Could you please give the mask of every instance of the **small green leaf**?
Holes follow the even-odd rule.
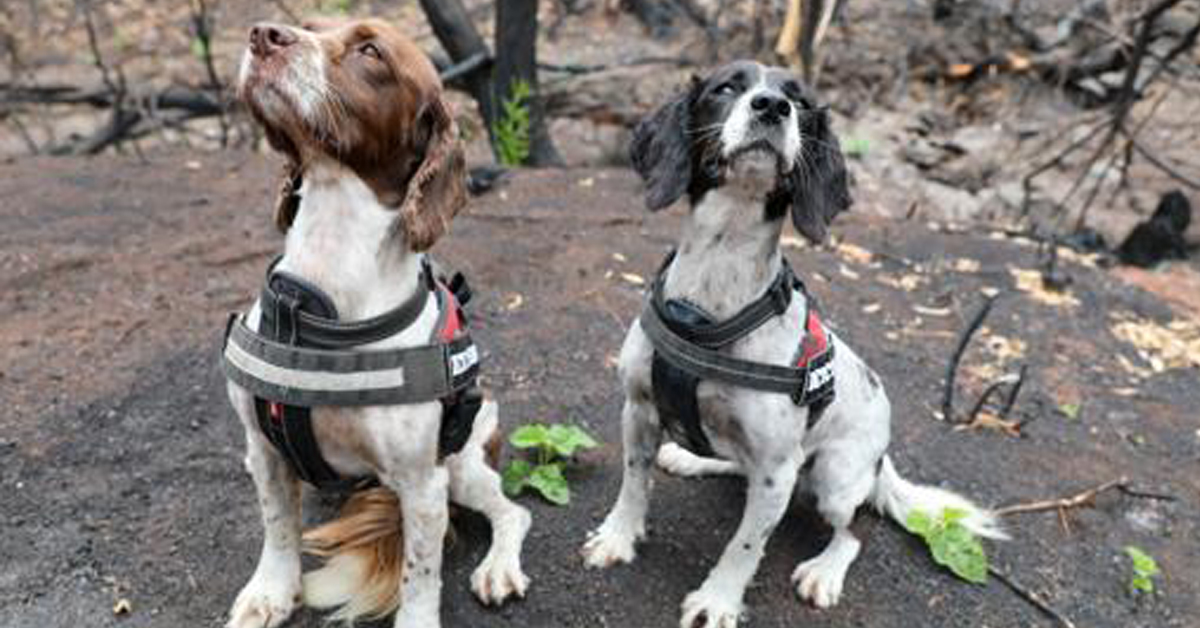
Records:
[[[1151,594],[1155,592],[1154,576],[1160,575],[1161,571],[1154,558],[1139,548],[1133,545],[1124,547],[1124,550],[1131,560],[1134,573],[1130,583],[1131,591]]]
[[[598,444],[585,430],[573,425],[554,424],[548,429],[548,440],[555,453],[563,457],[571,457],[577,449],[588,449],[596,447]]]
[[[1081,408],[1080,404],[1076,403],[1065,403],[1059,405],[1058,409],[1067,419],[1074,420],[1078,418]]]
[[[947,568],[957,576],[969,582],[980,584],[986,583],[988,569],[988,560],[981,542],[972,532],[960,522],[969,514],[963,509],[945,508],[936,521],[922,511],[912,511],[907,518],[906,526],[909,531],[922,537],[925,541],[935,562]]]
[[[844,141],[843,149],[846,154],[852,158],[859,159],[867,155],[871,147],[870,142],[867,138],[857,137],[851,137]]]
[[[191,40],[190,48],[192,55],[198,59],[202,60],[207,56],[208,48],[204,40],[197,37]]]
[[[1132,578],[1131,583],[1131,589],[1137,592],[1152,594],[1154,591],[1154,587],[1153,580],[1146,576],[1137,575]]]
[[[932,529],[934,524],[930,517],[925,513],[918,510],[914,510],[909,514],[905,523],[906,527],[910,532],[922,537],[926,537]]]
[[[1136,546],[1126,546],[1125,550],[1132,560],[1134,569],[1137,573],[1149,576],[1159,575],[1160,571],[1155,559]]]
[[[957,523],[965,519],[968,513],[965,510],[957,508],[948,507],[943,509],[942,520],[946,525]]]
[[[502,489],[507,494],[514,497],[520,494],[523,489],[527,484],[533,467],[526,460],[511,460],[502,473]]]
[[[556,464],[548,464],[535,467],[529,477],[528,484],[537,490],[549,501],[557,505],[567,505],[570,500],[570,493],[566,478],[562,475],[562,468]]]
[[[935,561],[949,568],[954,574],[967,581],[978,584],[986,583],[987,571],[987,559],[981,543],[967,528],[957,523],[948,523],[942,532],[938,535],[934,553]]]
[[[528,424],[520,427],[513,432],[510,437],[510,442],[514,447],[525,449],[539,447],[550,443],[548,430],[545,425],[539,424]]]

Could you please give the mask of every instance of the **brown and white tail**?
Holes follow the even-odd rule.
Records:
[[[947,508],[955,508],[967,513],[961,523],[977,536],[994,539],[1008,539],[993,513],[976,505],[965,497],[940,488],[915,484],[901,477],[895,469],[889,457],[885,455],[881,463],[871,500],[877,510],[889,516],[901,525],[907,527],[908,515],[914,511],[921,511],[932,517],[938,517]]]
[[[322,609],[337,608],[330,620],[350,622],[360,619],[378,619],[391,614],[399,608],[401,602],[399,593],[403,570],[404,543],[400,502],[396,494],[387,488],[375,487],[352,493],[335,520],[305,532],[303,537],[305,552],[324,558],[325,563],[321,568],[303,576],[303,596],[306,605]]]

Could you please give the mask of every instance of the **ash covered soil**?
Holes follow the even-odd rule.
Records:
[[[252,485],[241,465],[242,438],[216,365],[226,312],[245,307],[282,240],[270,223],[276,163],[252,154],[193,155],[163,151],[143,164],[131,158],[25,160],[0,170],[0,491],[0,626],[217,626],[257,559],[260,529]],[[903,474],[915,480],[949,486],[994,506],[1067,495],[1124,475],[1137,489],[1173,496],[1169,501],[1105,491],[1091,508],[1017,515],[1006,520],[1014,540],[988,546],[995,565],[1082,627],[1193,626],[1200,624],[1200,394],[1195,367],[1156,370],[1112,329],[1117,316],[1161,323],[1200,316],[1186,298],[1169,300],[1068,255],[1062,261],[1076,304],[1053,303],[1018,288],[1012,269],[1037,269],[1037,247],[1005,236],[847,214],[833,226],[841,245],[817,249],[790,244],[785,251],[825,308],[828,320],[884,378],[895,408],[892,454]],[[744,500],[740,480],[658,478],[646,541],[635,564],[601,572],[583,570],[577,548],[613,502],[621,477],[615,354],[642,298],[637,278],[649,276],[673,241],[681,211],[652,215],[643,210],[635,177],[621,169],[519,172],[499,191],[475,200],[435,251],[443,261],[468,273],[477,294],[471,306],[477,340],[485,352],[485,383],[499,399],[505,430],[525,421],[574,421],[607,443],[582,457],[569,473],[574,497],[569,508],[554,508],[529,495],[519,498],[535,515],[523,558],[533,583],[527,598],[496,611],[482,608],[468,592],[468,575],[485,552],[489,529],[480,516],[459,515],[445,561],[444,626],[611,627],[675,626],[683,596],[700,583],[736,527]],[[788,581],[795,564],[817,553],[829,536],[809,502],[798,498],[775,535],[747,597],[749,626],[995,627],[1055,625],[993,577],[986,586],[969,585],[936,568],[917,539],[864,509],[854,526],[865,547],[850,573],[840,606],[820,612],[799,603]],[[961,413],[995,375],[1028,363],[1029,377],[1012,417],[1021,423],[1018,436],[994,429],[962,430],[936,418],[946,361],[986,287],[1003,293],[963,363],[958,404]],[[1165,574],[1156,597],[1136,600],[1127,591],[1131,570],[1121,548],[1132,543],[1155,555]],[[328,516],[337,500],[309,494],[309,517]],[[320,626],[321,615],[303,611],[289,626]],[[1167,294],[1185,284],[1159,280]],[[123,599],[131,612],[113,613]]]

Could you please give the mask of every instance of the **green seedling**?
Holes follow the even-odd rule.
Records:
[[[1154,578],[1162,573],[1154,558],[1149,555],[1139,548],[1133,545],[1124,547],[1124,550],[1131,560],[1133,573],[1130,583],[1130,589],[1132,593],[1152,594],[1156,591]]]
[[[869,139],[858,137],[849,137],[843,144],[843,149],[846,155],[855,159],[862,159],[867,155],[871,147]]]
[[[1078,418],[1081,410],[1080,404],[1076,403],[1066,403],[1059,405],[1058,410],[1068,419],[1073,420]]]
[[[510,97],[502,100],[500,117],[493,124],[493,130],[499,161],[506,166],[518,166],[524,164],[530,154],[530,115],[528,101],[532,92],[530,84],[523,79],[515,79],[511,85]]]
[[[332,1],[320,2],[320,11],[337,15],[348,15],[352,8],[353,0],[330,0]]]
[[[912,511],[907,518],[905,526],[908,530],[924,539],[935,562],[947,568],[958,577],[971,583],[982,584],[986,582],[988,570],[988,559],[980,540],[960,522],[968,515],[963,509],[947,508],[936,519],[921,511]]]
[[[191,41],[190,46],[191,53],[196,59],[203,60],[209,55],[209,47],[205,40],[195,36]]]
[[[509,443],[516,448],[535,451],[536,461],[517,459],[511,460],[502,473],[502,489],[510,496],[519,495],[527,485],[534,489],[550,502],[557,505],[567,505],[570,500],[570,490],[564,471],[567,461],[579,450],[590,449],[598,446],[598,442],[582,429],[573,425],[555,424],[551,425],[537,424],[525,424],[510,434]]]

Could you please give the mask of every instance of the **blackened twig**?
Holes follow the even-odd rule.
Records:
[[[969,424],[974,422],[977,416],[982,410],[985,405],[995,393],[999,391],[1003,386],[1017,383],[1014,375],[1006,375],[989,385],[980,396],[969,413],[965,422]]]
[[[984,303],[969,324],[960,338],[948,366],[942,405],[942,417],[948,422],[954,422],[953,413],[953,402],[956,377],[959,365],[972,336],[977,332],[990,312],[998,295],[986,296]]]
[[[1028,602],[1048,617],[1052,619],[1065,628],[1075,628],[1075,624],[1071,620],[1048,604],[1041,596],[1015,581],[1010,575],[991,564],[988,568],[989,573],[1024,600]]]
[[[1028,364],[1023,364],[1019,370],[1017,378],[1012,387],[999,416],[1002,419],[1006,419],[1015,405],[1016,401],[1026,379],[1028,371]]]
[[[218,101],[223,103],[223,84],[216,69],[212,51],[211,24],[211,18],[206,0],[191,0],[192,19],[195,30],[195,36],[200,45],[202,61],[205,67],[209,83],[208,87],[212,90]],[[221,147],[228,146],[229,124],[224,112],[224,107],[222,103],[222,111],[219,117],[219,121],[221,136]]]

